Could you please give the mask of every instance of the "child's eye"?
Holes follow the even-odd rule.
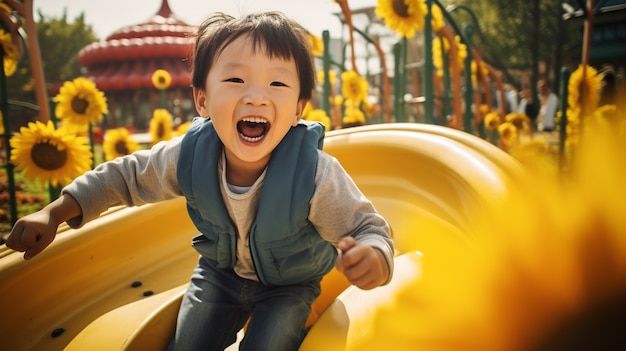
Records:
[[[287,86],[287,85],[281,82],[273,82],[269,85],[274,86]]]
[[[244,81],[240,78],[228,78],[230,79],[226,79],[225,82],[244,83],[242,82]]]

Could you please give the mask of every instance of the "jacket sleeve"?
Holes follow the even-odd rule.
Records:
[[[390,227],[384,218],[378,213],[370,200],[366,198],[351,178],[335,158],[321,151],[320,152],[316,177],[316,188],[311,203],[309,218],[322,237],[336,246],[341,239],[346,236],[352,236],[357,242],[369,245],[380,250],[385,257],[389,268],[391,280],[393,268],[394,247],[390,232]]]
[[[182,195],[176,177],[176,169],[181,137],[165,142],[160,142],[148,150],[142,150],[101,164],[77,178],[62,190],[62,194],[69,194],[77,200],[82,210],[82,216],[72,219],[67,222],[70,227],[77,228],[92,220],[111,207],[119,205],[136,206],[166,200]]]

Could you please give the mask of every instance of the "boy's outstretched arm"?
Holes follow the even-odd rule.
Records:
[[[346,237],[339,240],[338,247],[341,251],[336,262],[336,268],[345,275],[350,282],[360,288],[366,290],[372,289],[381,285],[388,281],[390,271],[386,259],[381,251],[369,245],[358,243],[353,237]]]
[[[17,251],[24,252],[24,259],[28,260],[43,251],[54,239],[59,225],[68,220],[82,215],[82,211],[77,201],[71,195],[65,194],[60,197],[39,211],[26,216],[18,220],[13,227],[6,242],[7,247]]]

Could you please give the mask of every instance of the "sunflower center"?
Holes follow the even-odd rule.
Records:
[[[73,111],[79,114],[85,114],[89,105],[89,102],[85,99],[78,96],[74,96],[72,100],[71,105]]]
[[[161,85],[165,85],[167,82],[166,78],[163,76],[159,76],[157,82]]]
[[[401,17],[409,17],[408,8],[408,6],[406,5],[404,0],[393,0],[392,5],[393,9],[396,14]]]
[[[47,142],[41,142],[35,144],[31,150],[31,158],[34,164],[40,168],[49,171],[58,169],[62,167],[67,161],[68,155],[66,150],[58,150],[55,146],[50,144]]]
[[[118,155],[127,155],[129,154],[129,150],[125,141],[122,140],[115,143],[115,150]]]
[[[157,127],[157,133],[156,133],[159,138],[160,139],[164,137],[165,135],[165,125],[164,127],[163,123],[159,123]]]

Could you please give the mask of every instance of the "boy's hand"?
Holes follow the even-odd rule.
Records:
[[[7,247],[20,252],[25,252],[24,259],[28,260],[43,251],[54,239],[58,228],[58,224],[52,218],[49,211],[42,210],[26,216],[17,221],[7,239],[6,243]]]
[[[336,268],[345,275],[348,280],[353,284],[364,290],[372,289],[381,285],[388,280],[389,272],[389,268],[382,252],[370,246],[358,243],[351,237],[344,237],[338,244],[338,248],[342,251],[337,259],[336,264]]]
[[[77,217],[82,215],[82,210],[77,201],[70,195],[64,194],[39,211],[24,217],[17,221],[13,227],[6,242],[7,247],[20,252],[25,252],[24,259],[28,260],[43,251],[54,239],[59,225],[71,218]]]

